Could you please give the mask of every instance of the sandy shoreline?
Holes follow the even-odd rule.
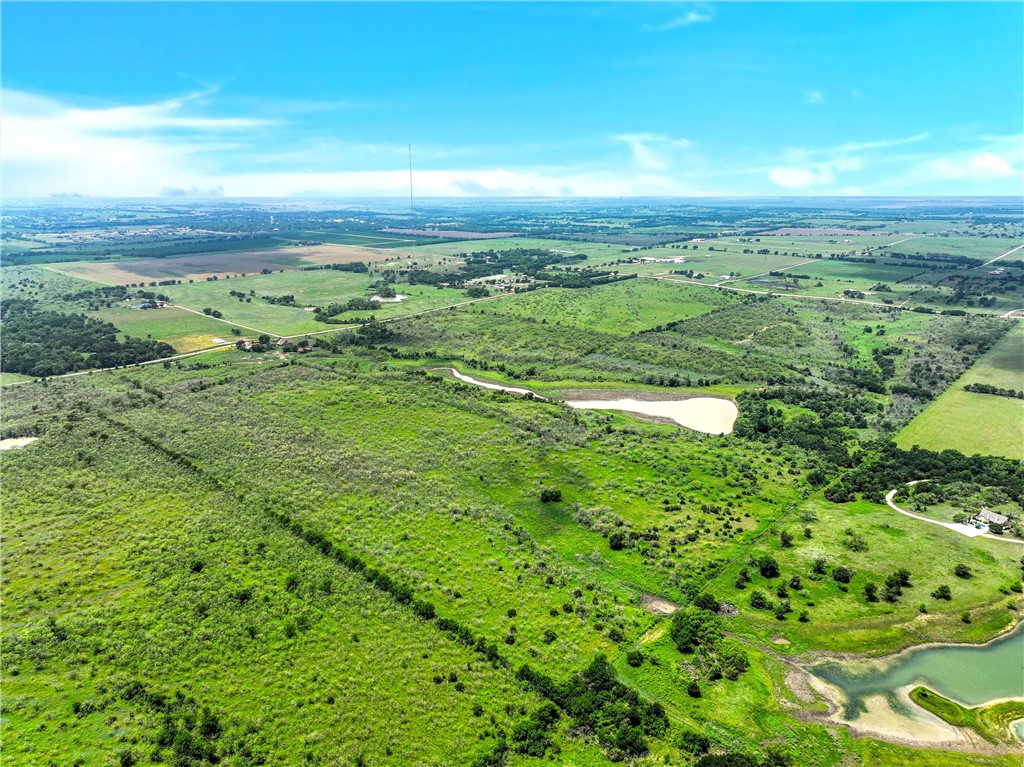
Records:
[[[969,728],[954,727],[917,705],[909,697],[909,693],[916,685],[906,685],[893,691],[910,714],[894,711],[884,695],[867,696],[864,700],[865,708],[855,720],[847,720],[842,716],[847,697],[840,689],[815,676],[802,667],[783,660],[790,667],[784,682],[802,704],[823,703],[826,711],[815,711],[787,706],[793,716],[805,722],[835,725],[845,728],[855,738],[872,738],[904,746],[996,755],[1003,755],[1024,753],[1024,744],[995,745],[982,738]],[[1010,735],[1014,734],[1011,722]]]
[[[815,660],[808,662],[770,652],[771,656],[788,667],[785,684],[802,705],[824,704],[824,712],[795,708],[790,712],[803,721],[838,725],[845,728],[855,737],[870,737],[901,745],[922,748],[934,748],[997,755],[1024,753],[1024,744],[993,745],[970,729],[953,726],[913,702],[908,695],[919,683],[907,684],[893,690],[900,704],[908,713],[894,710],[885,694],[872,694],[862,698],[865,708],[856,719],[846,719],[843,713],[850,700],[842,689],[815,675],[810,669],[827,662],[862,662],[876,666],[878,672],[883,672],[908,653],[933,647],[982,647],[1003,638],[1024,626],[1024,622],[1018,622],[984,643],[954,643],[932,642],[911,646],[885,656],[873,657],[855,653],[817,652],[809,654]],[[987,706],[1022,698],[993,698],[981,705]],[[1008,735],[1015,736],[1012,722]],[[950,696],[943,695],[949,699],[968,707]]]

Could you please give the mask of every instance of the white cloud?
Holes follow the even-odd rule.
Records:
[[[805,103],[813,105],[819,105],[825,103],[825,96],[820,90],[814,89],[806,89],[804,92],[804,99]]]
[[[863,169],[863,163],[859,158],[842,156],[825,162],[819,162],[797,167],[778,166],[768,171],[768,178],[778,186],[788,189],[804,189],[812,187],[833,184],[836,180],[836,171],[855,171]]]
[[[804,189],[812,186],[831,183],[834,181],[834,174],[827,168],[799,168],[777,167],[770,170],[768,174],[770,180],[778,186],[788,189]]]
[[[446,197],[501,196],[708,196],[720,194],[720,190],[693,185],[668,174],[651,172],[641,173],[601,171],[582,171],[557,167],[530,169],[463,169],[418,171],[414,173],[414,189],[417,196]],[[407,196],[409,180],[407,170],[314,173],[282,173],[240,174],[222,177],[225,193],[229,196]]]
[[[830,149],[820,150],[826,153],[837,152],[847,152],[886,148],[920,142],[928,139],[932,135],[928,132],[923,132],[908,137],[889,139],[885,139],[866,142],[849,142]]]
[[[1012,165],[1006,159],[988,151],[984,151],[959,158],[941,158],[925,163],[923,167],[927,171],[942,179],[978,181],[1006,178],[1013,175],[1015,171]]]
[[[689,150],[693,148],[693,143],[685,138],[673,138],[660,134],[641,133],[637,134],[625,134],[614,137],[629,145],[636,167],[641,170],[648,171],[665,171],[673,165],[674,155],[678,150]]]
[[[20,91],[3,89],[3,119],[0,134],[4,148],[0,162],[3,172],[3,193],[12,196],[41,196],[72,191],[98,196],[152,196],[164,189],[216,188],[217,183],[206,178],[204,170],[214,164],[219,154],[238,147],[238,137],[270,124],[267,120],[238,117],[212,117],[192,115],[187,105],[210,94],[209,90],[150,104],[87,108]]]
[[[650,31],[663,32],[696,24],[710,22],[712,18],[710,14],[691,10],[685,14],[677,16],[669,21],[660,25],[647,25],[646,28]]]

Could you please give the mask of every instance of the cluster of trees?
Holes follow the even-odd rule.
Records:
[[[712,681],[724,677],[733,681],[749,668],[749,660],[741,645],[735,640],[724,637],[724,625],[718,613],[719,603],[712,595],[704,593],[697,596],[691,604],[681,608],[673,614],[670,629],[670,636],[680,652],[694,654],[700,666],[704,668]],[[700,695],[698,682],[694,679],[688,691],[691,696],[696,697]]]
[[[857,436],[849,429],[856,423],[849,423],[848,416],[832,413],[824,417],[814,414],[800,414],[787,418],[782,409],[768,404],[758,392],[742,392],[737,398],[739,405],[739,415],[734,424],[734,434],[741,437],[767,442],[791,444],[820,455],[830,464],[840,467],[854,466],[854,457],[847,446]]]
[[[316,270],[331,270],[358,273],[367,273],[369,270],[366,263],[359,261],[348,263],[335,263],[320,265],[314,265],[301,267],[303,271]]]
[[[301,306],[296,300],[293,294],[278,296],[261,296],[261,298],[271,304],[295,307]]]
[[[3,342],[0,352],[0,366],[4,371],[33,376],[50,376],[77,371],[130,365],[175,355],[176,349],[163,342],[129,337],[118,341],[119,330],[112,324],[80,314],[68,314],[39,310],[34,302],[19,299],[5,302],[0,312]]]
[[[155,748],[151,753],[142,755],[132,748],[122,749],[118,754],[118,763],[124,767],[142,763],[146,760],[157,761],[165,749],[168,753],[170,763],[177,765],[194,765],[215,764],[234,750],[233,744],[222,745],[219,741],[225,730],[219,718],[209,707],[199,705],[195,699],[179,691],[170,696],[153,690],[149,685],[134,679],[120,686],[119,691],[121,699],[139,706],[159,717],[159,728],[151,740]],[[76,714],[83,714],[82,705],[77,703]]]
[[[884,442],[875,454],[866,458],[853,470],[842,477],[826,490],[825,497],[832,502],[843,503],[854,500],[857,493],[874,502],[882,502],[887,491],[913,480],[936,479],[945,482],[965,482],[1000,488],[1011,499],[1019,503],[1024,497],[1024,467],[1012,460],[998,457],[975,455],[968,457],[955,450],[931,451],[914,446],[910,451],[903,450],[890,442]]]
[[[317,321],[331,324],[336,316],[351,311],[375,311],[380,309],[380,303],[369,298],[361,297],[355,297],[344,303],[333,303],[329,304],[325,307],[318,307],[313,317]]]
[[[990,384],[980,383],[973,383],[965,386],[964,389],[970,392],[986,394],[1020,399],[1024,399],[1024,391],[1000,388]]]
[[[613,757],[637,757],[646,754],[649,749],[647,737],[659,737],[665,734],[669,726],[667,715],[660,703],[651,703],[641,698],[636,691],[618,681],[611,665],[603,655],[598,655],[585,670],[560,683],[524,664],[517,673],[517,678],[548,700],[573,719],[574,726],[595,733],[601,745],[610,751]],[[538,756],[545,752],[540,749],[546,735],[558,720],[550,709],[543,718],[531,721],[519,737],[523,752]]]
[[[901,568],[885,578],[880,595],[877,586],[874,582],[867,582],[864,587],[864,595],[867,602],[877,602],[880,596],[885,602],[896,603],[903,595],[903,589],[912,587],[910,571],[905,568]],[[941,596],[935,598],[949,598]],[[947,586],[944,591],[949,591]]]

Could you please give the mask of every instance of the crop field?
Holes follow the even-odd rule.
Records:
[[[878,658],[929,642],[984,642],[1020,623],[1024,614],[1024,399],[964,391],[967,384],[1024,390],[1024,325],[1003,315],[1021,294],[1015,266],[996,276],[953,262],[894,263],[877,245],[925,231],[952,236],[909,239],[930,253],[975,257],[1018,240],[987,233],[1018,231],[999,200],[972,212],[868,207],[854,214],[829,209],[596,201],[567,214],[558,204],[438,206],[427,214],[341,211],[324,206],[182,205],[170,227],[252,232],[327,244],[127,260],[4,267],[0,385],[4,385],[0,499],[4,511],[3,764],[336,765],[347,767],[538,767],[542,765],[736,767],[1012,767],[1022,751],[1009,741],[908,742],[896,727],[868,735],[838,721],[842,700],[801,680],[825,657]],[[711,434],[627,411],[571,407],[575,399],[691,400],[729,398],[738,411],[730,434]],[[466,231],[550,231],[554,237],[441,242],[379,231],[447,222]],[[114,238],[165,220],[125,202],[126,209],[82,217],[80,229]],[[998,538],[973,538],[928,521],[955,521],[983,505],[1009,517]],[[768,229],[849,228],[868,224],[901,234],[747,235]],[[532,248],[587,257],[579,263],[514,251],[489,264],[460,255]],[[70,224],[43,206],[19,219],[22,233]],[[534,392],[519,396],[456,379],[451,372]],[[486,294],[492,265],[520,291]],[[229,342],[217,353],[171,357],[211,346],[216,337]],[[927,519],[907,517],[884,503],[894,489],[896,504]],[[403,296],[368,310],[370,295]],[[876,304],[837,300],[848,290]],[[637,276],[613,281],[593,268]]]
[[[290,230],[285,232],[280,236],[289,240],[307,241],[311,240],[321,242],[334,244],[359,246],[369,248],[402,248],[422,244],[437,242],[436,238],[424,237],[403,234],[338,232],[329,230],[306,230],[298,231]]]
[[[320,264],[383,261],[389,258],[388,251],[358,246],[323,244],[325,245],[284,247],[280,249],[221,253],[204,253],[199,255],[162,258],[148,258],[106,262],[77,262],[57,264],[47,267],[57,272],[108,285],[126,284],[174,279],[203,279],[214,276],[221,277],[257,273],[263,269],[280,270]]]
[[[1024,380],[1024,325],[1018,323],[993,348],[924,411],[900,432],[896,443],[908,449],[914,445],[935,450],[951,448],[967,454],[979,453],[999,455],[1024,460],[1024,400],[1013,398],[965,391],[963,387],[970,384],[990,384],[997,387],[1018,390]]]

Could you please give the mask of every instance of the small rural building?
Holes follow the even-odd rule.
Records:
[[[283,346],[288,342],[285,338],[280,338],[277,342],[276,344],[278,347]]]
[[[1001,526],[1006,525],[1009,520],[1009,517],[991,511],[982,506],[982,510],[974,516],[975,520],[987,525],[996,524]]]

